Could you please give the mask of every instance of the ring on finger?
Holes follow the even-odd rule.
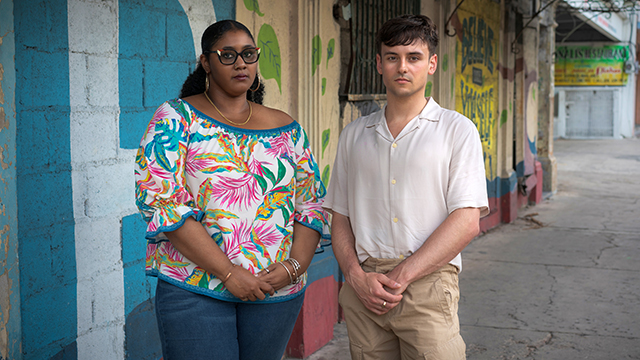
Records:
[[[267,268],[265,268],[265,271],[268,275],[270,272],[271,271]]]
[[[386,307],[387,302],[385,300],[384,302],[383,300],[382,307]]]

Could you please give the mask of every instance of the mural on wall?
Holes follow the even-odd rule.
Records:
[[[479,0],[464,3],[457,12],[458,20],[460,27],[457,32],[455,82],[452,78],[452,86],[455,90],[455,104],[456,110],[472,120],[479,130],[484,152],[486,175],[487,179],[491,181],[498,176],[495,162],[497,150],[498,84],[499,71],[497,71],[499,30],[500,22],[500,4],[489,0]],[[449,66],[445,59],[443,66]]]
[[[247,10],[255,12],[257,15],[261,17],[264,16],[264,13],[261,13],[259,3],[257,0],[244,0],[244,4],[247,9]]]
[[[628,75],[624,70],[625,63],[629,58],[629,46],[615,45],[606,46],[557,46],[555,53],[555,65],[554,81],[556,86],[619,86],[626,85],[628,79]]]
[[[272,26],[268,24],[263,24],[258,34],[258,45],[261,49],[261,55],[259,59],[259,69],[261,77],[265,79],[275,79],[277,83],[280,94],[282,94],[281,79],[281,66],[282,62],[280,54],[280,49],[277,37]]]

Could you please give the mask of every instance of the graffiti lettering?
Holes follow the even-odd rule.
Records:
[[[472,120],[477,127],[483,144],[486,148],[490,147],[493,138],[494,122],[493,114],[494,88],[489,88],[480,92],[469,86],[462,80],[460,81],[462,100],[462,114]]]
[[[464,72],[467,65],[480,64],[484,64],[492,75],[493,74],[494,66],[491,60],[493,53],[493,49],[494,33],[491,27],[487,25],[483,19],[472,16],[463,20],[462,51],[462,55],[461,72]]]

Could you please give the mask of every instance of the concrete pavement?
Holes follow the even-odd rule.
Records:
[[[620,140],[559,140],[555,142],[555,153],[558,163],[558,192],[538,205],[521,209],[515,222],[497,227],[475,239],[463,252],[463,271],[460,276],[461,297],[460,308],[461,332],[467,343],[467,359],[640,359],[640,139],[624,139]],[[307,359],[313,360],[350,360],[345,324],[336,324],[335,339]]]

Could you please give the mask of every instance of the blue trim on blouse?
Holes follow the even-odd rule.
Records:
[[[331,235],[329,234],[324,234],[322,230],[323,230],[323,228],[306,222],[300,221],[296,219],[295,221],[302,225],[307,227],[313,230],[318,232],[321,235],[320,240],[320,247],[316,249],[315,254],[318,254],[324,252],[324,247],[332,246],[331,245]],[[329,240],[323,242],[322,240]]]
[[[187,217],[194,217],[196,221],[200,222],[206,213],[198,209],[194,211],[193,210],[186,213],[182,216],[180,221],[171,225],[167,226],[162,226],[155,231],[146,233],[145,238],[149,240],[156,240],[155,238],[159,233],[168,232],[174,231],[183,226],[185,221]]]
[[[258,130],[252,129],[246,129],[233,126],[223,123],[218,120],[211,117],[205,114],[196,108],[188,102],[182,99],[178,99],[176,100],[186,104],[188,107],[200,117],[212,121],[215,125],[220,127],[228,131],[243,134],[249,134],[260,135],[264,136],[275,135],[285,132],[291,131],[297,129],[301,129],[301,127],[297,121],[295,120],[290,124],[275,128],[269,129]]]
[[[240,300],[228,291],[222,292],[215,291],[210,289],[188,284],[172,278],[159,272],[157,269],[146,270],[146,275],[155,277],[185,290],[207,296],[224,301],[240,303],[252,303],[256,304],[265,303],[275,303],[289,301],[305,293],[307,285],[299,291],[293,294],[280,296],[273,296],[266,294],[265,300],[258,300],[251,302]]]

